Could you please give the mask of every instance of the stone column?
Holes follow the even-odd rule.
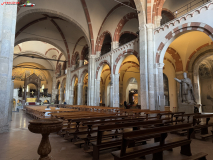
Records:
[[[110,106],[108,107],[113,107],[113,100],[114,102],[113,93],[113,77],[111,75],[110,88],[110,100],[109,104]]]
[[[13,103],[13,96],[14,84],[14,80],[11,81],[10,95],[10,100],[9,104],[10,102],[8,112],[9,119],[8,117],[9,121],[12,121],[12,117]]]
[[[119,107],[120,105],[119,99],[120,101],[119,96],[119,78],[120,74],[115,74],[114,77],[114,84],[113,82],[114,86],[113,89],[114,87],[113,101],[113,107]]]
[[[200,87],[199,84],[199,73],[198,72],[194,72],[193,74],[193,78],[194,82],[193,88],[195,99],[198,104],[201,104]]]
[[[74,92],[73,88],[74,90],[74,87],[70,89],[69,102],[70,105],[73,105],[74,101],[74,94],[73,96]],[[70,85],[70,87],[71,87],[71,86]]]
[[[96,85],[95,89],[96,87],[95,94],[95,105],[98,106],[99,106],[100,100],[100,80],[96,79],[95,82],[95,87]]]
[[[83,64],[84,60],[79,60],[79,67],[83,66]]]
[[[95,104],[95,93],[94,89],[95,85],[95,61],[96,55],[90,55],[89,59],[88,78],[88,100],[87,98],[88,105],[94,106]]]
[[[119,98],[120,104],[121,102],[124,106],[123,93],[123,82],[120,82],[119,87]]]
[[[16,25],[17,5],[7,5],[3,4],[5,5],[0,5],[0,111],[1,109],[0,116],[0,133],[9,131],[9,121],[10,123],[9,114],[10,102],[12,75],[13,55],[14,47],[15,33]],[[17,2],[17,0],[9,0],[6,2]],[[5,2],[2,0],[0,0],[0,3]]]
[[[111,50],[113,50],[117,48],[119,48],[119,42],[115,41],[111,43]]]
[[[162,16],[155,16],[155,28],[157,28],[161,26],[161,22]]]
[[[155,89],[154,85],[155,87],[154,70],[154,53],[153,48],[154,48],[153,31],[153,24],[148,24],[146,25],[147,29],[147,43],[148,41],[147,47],[148,63],[147,68],[148,66],[148,87],[149,103],[149,108],[150,110],[154,110],[156,109],[155,102]]]
[[[163,75],[163,71],[164,63],[159,63],[157,64],[158,70],[158,93],[157,97],[158,101],[157,99],[158,104],[157,105],[157,109],[163,111],[165,110],[165,105],[164,90],[164,86]]]
[[[141,103],[141,109],[149,109],[148,92],[148,81],[147,64],[147,45],[146,30],[146,26],[144,25],[140,27],[139,28],[140,32],[139,37],[139,41],[140,41],[139,45],[140,63],[140,98],[139,96]]]
[[[59,94],[60,96],[59,100],[59,104],[61,104],[63,100],[62,97],[63,99],[63,88],[60,88]]]
[[[78,87],[77,100],[77,105],[82,105],[82,104],[83,99],[82,101],[83,97],[82,98],[83,91],[83,84],[79,83],[78,82]]]
[[[71,68],[67,68],[66,82],[66,86],[65,97],[65,101],[67,104],[71,104],[69,102],[70,91],[71,81],[71,71],[70,73]]]
[[[56,93],[57,95],[56,88],[56,76],[57,75],[53,74],[53,78],[52,89],[52,95],[51,99],[53,102],[56,98]]]

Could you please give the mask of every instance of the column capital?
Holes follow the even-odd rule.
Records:
[[[96,55],[89,55],[89,59],[96,58]]]
[[[111,50],[113,50],[117,48],[119,48],[119,42],[118,41],[115,41],[111,42]]]
[[[96,58],[100,57],[101,55],[101,51],[97,51],[96,54]]]
[[[161,69],[164,67],[164,63],[158,63],[155,65],[157,66],[155,67],[160,69],[161,67]]]
[[[146,27],[146,28],[150,29],[154,29],[154,24],[150,23],[145,25]]]

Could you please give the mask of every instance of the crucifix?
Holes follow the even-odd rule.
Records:
[[[33,95],[34,93],[32,90],[31,94]]]

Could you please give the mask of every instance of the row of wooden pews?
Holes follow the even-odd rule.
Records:
[[[153,154],[153,160],[159,160],[163,159],[163,151],[167,150],[171,150],[176,147],[181,147],[181,154],[190,156],[187,160],[194,160],[199,159],[201,160],[205,158],[207,154],[201,153],[191,156],[191,150],[190,146],[194,132],[199,122],[193,119],[199,119],[200,114],[194,114],[188,115],[183,112],[173,112],[155,111],[135,109],[125,109],[109,107],[89,106],[63,105],[63,109],[74,109],[79,111],[77,112],[69,112],[51,113],[51,118],[56,118],[63,119],[64,123],[64,127],[58,134],[68,141],[72,141],[76,146],[83,147],[83,150],[93,156],[93,160],[99,160],[100,152],[101,151],[113,148],[117,151],[111,152],[115,160],[127,160],[145,156],[149,154]],[[179,131],[187,131],[187,137],[171,138],[169,133],[178,132]],[[187,116],[187,120],[183,119]]]
[[[59,112],[66,113],[75,112],[79,111],[75,109],[65,108],[51,107],[51,110],[44,110],[48,107],[46,106],[26,106],[25,109],[25,113],[29,115],[35,119],[50,118],[49,116],[45,116],[46,111],[47,112],[54,113],[61,113]]]

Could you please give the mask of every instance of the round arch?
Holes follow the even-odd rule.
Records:
[[[195,98],[198,103],[201,104],[200,86],[199,85],[199,65],[202,61],[210,56],[213,56],[213,49],[208,49],[210,50],[207,50],[201,53],[200,56],[197,57],[194,61],[192,66],[193,70],[192,72],[193,74],[194,90]]]
[[[77,78],[78,78],[77,74],[74,74],[71,80],[71,86],[73,89],[74,82],[76,77]]]
[[[112,34],[108,31],[104,31],[99,37],[96,44],[96,52],[99,51],[101,51],[102,46],[106,35],[109,34],[111,38],[112,41]]]
[[[73,23],[78,27],[81,29],[84,34],[84,36],[87,38],[85,38],[88,44],[90,44],[89,36],[83,27],[76,21],[70,17],[60,12],[48,9],[32,9],[30,10],[26,10],[28,11],[22,12],[22,13],[18,15],[17,19],[17,23],[27,15],[32,14],[39,13],[44,14],[51,13],[51,14],[63,19],[64,19],[69,22],[72,23]]]
[[[114,34],[113,39],[114,43],[116,40],[118,43],[119,40],[121,31],[124,25],[130,20],[134,18],[138,19],[138,17],[137,13],[133,12],[132,12],[130,13],[129,13],[122,18],[119,22],[117,26]]]
[[[102,69],[99,68],[103,68],[103,65],[106,64],[109,66],[109,67],[111,71],[111,66],[109,62],[106,60],[104,60],[100,62],[96,70],[96,79],[100,80],[101,73]]]
[[[40,56],[44,58],[49,58],[47,56],[41,53],[34,51],[26,51],[18,53],[18,54],[24,55],[28,54],[32,54],[32,53],[36,55]],[[53,70],[57,69],[56,68],[52,62],[48,60],[45,61],[48,61],[50,65],[51,65]],[[12,59],[14,60],[20,56],[17,56]]]
[[[15,46],[21,43],[28,41],[40,41],[48,43],[54,46],[60,50],[64,55],[66,59],[68,58],[66,53],[65,55],[66,52],[60,47],[60,46],[53,42],[45,38],[39,37],[32,37],[28,38],[24,38],[19,40],[15,42]]]
[[[60,84],[61,84],[59,79],[56,84],[56,88],[57,90]]]
[[[81,83],[83,83],[84,76],[88,73],[88,69],[86,69],[81,73],[79,81]]]
[[[206,34],[213,40],[212,33],[213,35],[213,28],[210,26],[206,24],[197,22],[192,22],[190,23],[186,23],[177,27],[168,33],[159,45],[157,49],[156,55],[155,58],[156,63],[163,63],[164,57],[167,49],[172,42],[177,38],[183,34],[187,32],[194,31],[200,31],[205,33]]]
[[[135,56],[138,60],[140,63],[139,59],[139,55],[138,52],[137,52],[134,50],[130,49],[126,51],[122,54],[118,54],[120,55],[117,57],[113,66],[113,74],[118,74],[119,72],[120,67],[124,59],[129,55],[135,55]]]

